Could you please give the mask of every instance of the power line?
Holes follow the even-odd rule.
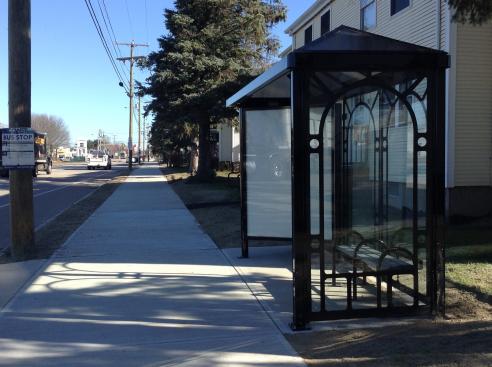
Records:
[[[116,38],[113,39],[109,28],[108,23],[109,22],[110,24],[110,20],[109,15],[106,8],[106,16],[101,6],[101,2],[102,1],[98,0],[98,3],[99,9],[101,13],[105,27],[111,40],[111,43],[113,47],[115,53],[115,57],[122,56],[120,50],[120,55],[118,55],[119,46],[116,43]],[[120,65],[120,69],[125,78],[128,84],[129,82],[127,75],[126,75],[124,70],[121,66],[121,64],[118,65]],[[106,17],[108,20],[108,22],[106,21]],[[113,31],[113,36],[114,34],[114,29]]]
[[[117,47],[119,56],[122,56],[121,49],[120,49],[118,44],[117,43],[116,37],[113,26],[112,25],[111,19],[109,15],[105,1],[106,0],[102,0],[103,7],[110,27],[112,36],[113,36],[112,39],[114,42],[115,47]],[[99,0],[98,1],[99,3]]]
[[[124,83],[123,77],[118,69],[111,53],[109,47],[105,38],[93,7],[90,0],[84,0],[92,20],[106,53],[115,72],[117,76],[121,83],[123,83],[125,90],[127,89]]]
[[[113,68],[117,75],[121,83],[123,83],[125,90],[127,90],[121,73],[117,67],[116,63],[112,55],[108,45],[100,24],[98,20],[97,15],[92,5],[91,0],[85,0],[92,18],[97,31],[100,37],[102,43],[113,67]]]
[[[116,41],[111,37],[111,33],[109,28],[108,23],[106,20],[106,16],[105,13],[102,8],[100,0],[97,0],[99,9],[102,16],[102,17],[106,30],[110,37],[112,46],[113,46],[113,50],[115,51],[115,55],[120,56],[122,55],[118,55],[118,51],[116,47],[117,45],[112,41]]]
[[[112,24],[111,19],[109,15],[109,12],[106,5],[105,0],[102,0],[103,7],[109,24],[112,36],[112,40],[114,41],[114,45],[115,45],[118,51],[118,56],[122,57],[122,53],[120,48],[117,42],[117,38],[113,27]],[[129,68],[127,68],[125,63],[124,66],[126,67],[126,71],[130,72],[129,71]]]
[[[128,89],[124,82],[124,80],[119,70],[116,65],[115,61],[112,55],[102,30],[93,7],[92,8],[91,0],[84,0],[92,20],[100,39],[112,66],[118,78],[127,92],[128,94]]]

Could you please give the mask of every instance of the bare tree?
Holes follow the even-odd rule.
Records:
[[[48,142],[52,149],[56,149],[61,146],[68,146],[70,143],[70,134],[67,126],[62,118],[56,116],[44,114],[33,114],[31,118],[32,127],[39,132],[48,133]]]

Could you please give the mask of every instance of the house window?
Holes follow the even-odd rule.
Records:
[[[391,15],[393,15],[404,9],[410,5],[410,0],[391,0]]]
[[[310,27],[306,28],[304,32],[305,42],[306,45],[312,42],[312,26],[308,26]]]
[[[376,0],[360,0],[361,8],[360,14],[361,22],[361,30],[367,30],[376,26]]]
[[[328,32],[330,31],[330,11],[329,9],[326,13],[321,16],[321,35],[323,35]]]

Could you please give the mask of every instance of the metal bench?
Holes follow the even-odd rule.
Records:
[[[382,240],[377,240],[373,239],[369,240],[362,239],[358,244],[344,244],[336,246],[336,252],[344,258],[352,263],[353,299],[357,300],[357,277],[363,277],[365,283],[367,275],[376,277],[377,307],[381,308],[381,288],[382,278],[385,277],[387,286],[387,301],[388,307],[392,307],[393,276],[398,275],[412,275],[416,278],[418,269],[412,254],[409,250],[398,244],[390,246],[386,245]]]
[[[228,180],[231,176],[232,175],[238,175],[235,177],[240,177],[240,162],[232,162],[231,168],[231,172],[228,173]]]

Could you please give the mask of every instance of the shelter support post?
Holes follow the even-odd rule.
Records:
[[[305,329],[309,321],[309,314],[311,309],[310,238],[310,195],[309,148],[308,144],[309,140],[309,104],[306,98],[307,93],[308,77],[304,71],[299,70],[291,73],[292,139],[292,218],[293,258],[293,321],[291,325],[292,329],[297,330]]]
[[[241,257],[248,258],[249,256],[248,230],[247,225],[247,197],[246,182],[247,178],[246,173],[246,129],[245,112],[242,107],[240,110],[240,178],[240,191],[241,213]]]
[[[432,151],[427,154],[427,166],[432,168],[432,170],[427,170],[427,179],[430,184],[430,188],[427,199],[431,215],[428,218],[429,237],[431,252],[431,298],[430,303],[432,314],[444,316],[445,310],[445,294],[444,241],[445,211],[445,70],[441,69],[436,69],[431,76],[429,106],[428,114],[429,114],[428,134],[429,140],[428,145]]]

